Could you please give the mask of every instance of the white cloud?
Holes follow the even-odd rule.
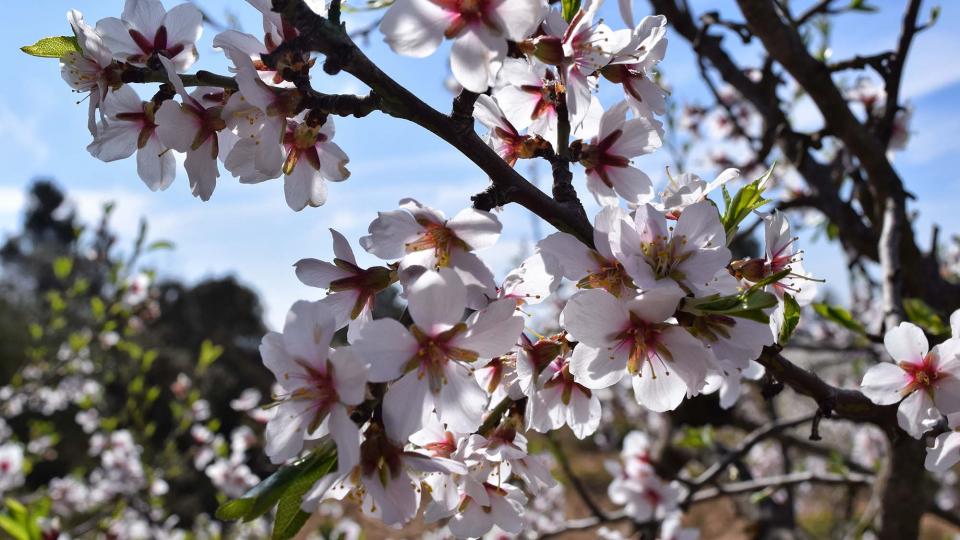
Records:
[[[45,162],[50,154],[50,148],[40,134],[38,117],[25,115],[13,109],[5,102],[0,102],[0,139],[21,149],[28,157],[36,162]]]

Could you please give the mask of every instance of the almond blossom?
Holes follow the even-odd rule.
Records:
[[[344,236],[334,229],[329,229],[333,239],[334,258],[332,263],[310,258],[302,259],[295,264],[297,278],[306,285],[329,290],[328,294],[321,302],[334,316],[336,330],[349,324],[348,339],[352,340],[361,326],[372,318],[372,312],[376,295],[396,280],[395,270],[378,266],[365,269],[359,267],[352,249]]]
[[[522,59],[506,58],[497,76],[497,82],[492,94],[508,121],[519,130],[528,129],[531,134],[538,135],[556,147],[560,144],[557,140],[558,108],[564,97],[564,88],[555,71],[550,67],[541,63]]]
[[[105,119],[100,124],[93,142],[87,148],[90,153],[103,161],[108,162],[129,157],[135,152],[137,153],[137,173],[151,191],[164,190],[174,181],[176,170],[175,158],[161,142],[157,134],[156,113],[157,105],[154,101],[144,102],[131,87],[124,85],[106,95],[100,107]]]
[[[625,210],[615,206],[606,206],[595,217],[593,230],[595,250],[569,234],[560,232],[549,235],[537,244],[537,249],[543,258],[546,272],[555,278],[563,277],[572,281],[581,289],[603,289],[617,297],[631,294],[635,287],[630,277],[611,247],[618,238],[622,222],[629,219]]]
[[[666,215],[648,204],[637,208],[634,220],[625,222],[619,229],[619,237],[611,240],[615,254],[640,290],[653,287],[663,280],[672,280],[687,290],[698,293],[709,293],[721,285],[722,271],[730,261],[731,255],[726,246],[726,235],[717,210],[710,201],[703,201],[686,207],[674,226],[668,226]]]
[[[480,95],[477,99],[473,114],[476,119],[489,129],[488,143],[509,165],[514,166],[517,160],[522,157],[532,157],[532,145],[528,142],[531,138],[520,134],[517,130],[504,115],[497,103],[494,99],[486,95]]]
[[[283,164],[285,198],[288,206],[297,212],[308,206],[316,207],[324,204],[326,200],[326,181],[340,182],[348,178],[351,174],[346,168],[349,158],[336,143],[332,142],[334,134],[334,124],[332,118],[327,118],[322,124],[318,125],[309,120],[288,119],[282,142],[287,156]]]
[[[24,468],[24,454],[22,445],[12,442],[8,442],[0,445],[0,495],[23,484],[25,480],[23,466]]]
[[[815,280],[802,268],[803,252],[795,248],[798,237],[791,235],[790,225],[784,213],[776,211],[765,218],[765,255],[763,259],[748,259],[734,262],[731,267],[736,275],[750,282],[758,282],[767,277],[788,270],[787,275],[770,285],[772,292],[781,298],[788,293],[795,298],[800,306],[809,305],[815,297],[817,290]]]
[[[186,154],[184,165],[187,172],[193,195],[207,201],[213,193],[219,173],[217,162],[218,157],[226,155],[235,142],[235,135],[226,129],[226,122],[222,117],[223,103],[207,98],[209,94],[222,94],[222,90],[200,87],[188,94],[171,61],[162,55],[159,59],[166,70],[170,82],[182,100],[180,104],[171,99],[163,102],[156,114],[157,132],[160,140],[165,146]]]
[[[611,387],[629,373],[638,403],[657,413],[675,409],[685,396],[698,395],[715,360],[702,343],[680,327],[666,321],[672,316],[683,293],[677,286],[667,282],[659,287],[648,289],[635,298],[621,301],[603,290],[580,290],[569,300],[561,315],[562,324],[572,339],[579,342],[574,349],[570,367],[576,382],[588,388],[599,389]]]
[[[899,402],[897,417],[899,426],[914,437],[919,438],[930,429],[930,424],[940,419],[942,415],[960,412],[960,340],[950,339],[930,349],[922,329],[913,324],[905,322],[885,332],[884,341],[885,348],[895,363],[882,362],[870,368],[864,375],[860,389],[870,400],[879,405],[890,405]]]
[[[939,434],[936,438],[933,446],[928,448],[925,463],[926,469],[936,473],[946,473],[956,465],[960,460],[960,413],[955,412],[947,415],[948,425],[950,429],[947,432]]]
[[[519,41],[529,36],[540,23],[546,12],[546,3],[542,0],[398,0],[387,12],[379,26],[385,40],[393,51],[406,56],[425,57],[433,53],[444,38],[453,40],[451,51],[451,68],[456,79],[465,89],[482,94],[487,88],[492,75],[491,64],[503,60],[507,51],[507,41]]]
[[[388,433],[396,440],[404,440],[421,426],[426,415],[434,408],[442,421],[452,430],[470,433],[480,425],[487,402],[487,396],[472,375],[472,369],[483,366],[487,360],[507,353],[514,345],[522,329],[523,320],[514,314],[515,304],[507,299],[497,301],[461,322],[467,303],[467,289],[455,272],[442,268],[439,272],[427,271],[409,286],[408,310],[414,323],[409,330],[394,319],[377,319],[364,324],[353,345],[356,353],[371,364],[370,380],[376,383],[400,379],[392,384],[384,397],[383,414]]]
[[[361,238],[360,243],[367,251],[383,259],[399,259],[398,270],[403,271],[411,267],[431,269],[452,268],[471,291],[470,306],[478,304],[477,297],[495,297],[496,285],[491,271],[473,251],[489,247],[496,243],[503,226],[493,214],[471,208],[464,209],[449,221],[442,212],[422,205],[414,199],[402,199],[398,210],[379,213],[368,229],[370,234]]]
[[[337,471],[321,477],[303,496],[301,507],[308,512],[315,512],[322,501],[350,499],[358,503],[365,514],[378,518],[388,525],[399,527],[413,518],[419,509],[421,493],[418,473],[467,474],[467,469],[463,464],[453,460],[440,457],[432,457],[425,454],[404,449],[403,444],[388,436],[379,424],[370,424],[364,433],[364,440],[360,448],[360,463],[346,469],[339,465]]]
[[[599,426],[601,418],[601,407],[600,400],[592,390],[576,382],[570,371],[570,357],[557,357],[544,368],[539,376],[538,390],[528,398],[526,411],[527,427],[541,433],[546,433],[567,424],[579,440],[594,433]]]
[[[724,170],[711,182],[706,182],[696,175],[691,173],[684,173],[674,177],[668,174],[668,182],[660,194],[660,201],[654,204],[655,208],[664,213],[671,219],[677,219],[685,208],[691,205],[705,200],[711,192],[740,177],[740,170],[730,168]]]
[[[65,54],[60,60],[61,76],[76,92],[88,92],[88,129],[93,136],[97,134],[96,112],[109,91],[117,88],[122,84],[118,67],[113,60],[112,52],[108,49],[99,33],[85,22],[81,13],[76,10],[70,10],[67,14],[67,19],[77,40],[80,51],[72,51]]]
[[[121,18],[109,17],[98,21],[97,30],[102,36],[104,42],[118,61],[144,66],[155,56],[161,56],[170,60],[176,71],[181,72],[189,68],[197,58],[196,42],[201,36],[203,24],[203,16],[199,9],[189,3],[179,4],[168,12],[159,0],[126,0]]]
[[[631,158],[652,152],[661,146],[662,142],[655,126],[648,119],[641,117],[626,120],[627,103],[624,101],[608,109],[601,117],[598,134],[580,146],[578,152],[579,162],[584,166],[587,176],[587,187],[600,205],[617,204],[617,195],[629,203],[638,204],[649,202],[653,197],[653,186],[648,176],[631,165]]]
[[[282,390],[280,395],[275,396],[274,413],[266,426],[267,440],[266,452],[274,463],[282,463],[297,456],[307,441],[313,441],[328,435],[336,442],[338,453],[338,466],[345,471],[358,462],[360,432],[348,414],[348,408],[363,402],[368,367],[353,355],[348,348],[330,350],[330,342],[336,329],[332,315],[322,303],[299,301],[291,308],[282,333],[271,332],[264,337],[260,349],[265,366],[272,371]]]
[[[619,31],[631,34],[630,42],[620,50],[616,52],[613,60],[601,70],[601,75],[611,82],[622,85],[627,101],[638,115],[650,118],[653,114],[662,115],[666,113],[665,91],[651,79],[652,69],[663,59],[667,47],[666,31],[667,19],[664,15],[646,16],[632,32],[628,30]]]

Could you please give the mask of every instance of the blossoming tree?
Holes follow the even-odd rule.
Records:
[[[698,22],[682,1],[650,0],[656,14],[635,21],[633,2],[621,0],[622,25],[599,19],[600,0],[399,0],[375,3],[385,11],[378,30],[395,54],[428,57],[449,39],[453,85],[459,89],[448,114],[434,109],[379,68],[350,37],[340,0],[247,0],[263,17],[263,33],[224,30],[212,42],[231,62],[230,73],[193,72],[204,16],[189,2],[166,10],[159,0],[126,0],[121,16],[89,24],[77,10],[67,14],[72,35],[41,40],[24,51],[60,59],[62,77],[89,102],[90,154],[107,162],[136,155],[138,174],[152,191],[176,183],[175,153],[181,154],[192,194],[207,201],[226,177],[248,184],[282,178],[285,201],[294,212],[325,204],[331,183],[350,179],[348,151],[335,142],[334,122],[379,113],[414,123],[447,142],[490,177],[490,185],[452,218],[409,197],[372,218],[368,235],[353,241],[332,230],[334,260],[302,259],[295,266],[302,283],[329,291],[324,300],[294,304],[281,331],[265,335],[259,352],[277,381],[265,434],[265,453],[282,469],[255,488],[220,507],[220,519],[255,519],[274,508],[274,538],[293,537],[323,501],[354,501],[368,515],[399,528],[419,518],[463,539],[491,534],[553,535],[630,521],[643,537],[679,538],[693,533],[680,527],[681,514],[692,505],[727,495],[784,490],[793,498],[796,484],[875,485],[876,508],[864,513],[859,530],[875,529],[881,538],[915,538],[923,512],[940,512],[921,485],[924,467],[941,472],[960,459],[952,429],[960,412],[960,315],[954,314],[952,333],[942,321],[960,305],[960,286],[941,273],[936,252],[921,253],[910,226],[905,185],[888,157],[905,119],[898,95],[907,49],[918,30],[919,0],[909,2],[902,35],[893,53],[830,64],[802,38],[813,20],[841,11],[865,9],[863,1],[841,8],[826,0],[799,14],[772,0],[740,0],[742,24],[708,12]],[[883,300],[875,321],[857,321],[841,308],[817,303],[815,311],[845,327],[860,351],[882,342],[890,356],[869,368],[857,389],[840,388],[783,356],[805,307],[814,301],[819,280],[807,273],[786,213],[803,207],[821,212],[856,266],[878,263],[880,280],[869,284]],[[656,70],[666,53],[668,24],[693,44],[718,109],[688,109],[685,128],[710,113],[751,148],[740,170],[729,168],[709,183],[690,173],[675,175],[659,194],[634,159],[670,144],[669,97]],[[730,476],[760,442],[808,422],[814,442],[827,418],[880,427],[889,446],[882,471],[846,460],[839,471],[791,471],[750,481]],[[695,413],[705,394],[720,393],[721,412],[756,380],[769,401],[785,386],[815,403],[815,411],[796,419],[769,418],[726,453],[684,458],[668,452],[673,423],[710,424]],[[666,425],[667,440],[656,441],[637,431],[627,436],[607,494],[619,510],[604,510],[582,486],[557,435],[567,425],[576,438],[610,436],[601,426],[626,404],[650,426]],[[511,203],[522,206],[557,229],[501,281],[482,257],[503,232],[496,210]],[[536,499],[553,500],[559,488],[545,457],[531,450],[534,433],[545,434],[560,468],[592,516],[529,526]],[[830,74],[869,67],[881,74],[886,96],[858,117]],[[787,78],[822,110],[826,125],[821,133],[797,132],[781,109],[778,85]],[[765,62],[754,74],[737,66],[712,26],[762,44]],[[315,90],[314,79],[346,71],[370,89],[367,95],[330,95]],[[552,190],[544,193],[514,168],[520,160],[545,160],[552,170]],[[377,295],[390,287],[400,288],[407,310],[398,318],[373,318]],[[755,257],[736,257],[737,244],[759,227],[764,231],[764,251]],[[809,191],[786,198],[781,168],[800,176]],[[352,243],[384,261],[381,266],[360,267]],[[579,200],[589,193],[602,209],[591,218]],[[817,452],[818,446],[786,436],[779,442]],[[722,96],[709,69],[734,88]],[[599,87],[613,87],[616,99],[601,101]],[[333,335],[346,327],[346,343],[334,346]],[[766,167],[777,156],[785,165]]]

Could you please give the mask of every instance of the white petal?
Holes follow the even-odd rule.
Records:
[[[319,302],[298,301],[291,308],[286,317],[283,332],[285,350],[290,354],[314,365],[319,362],[326,360],[333,335],[336,329],[334,319],[328,308]]]
[[[180,104],[173,100],[168,100],[163,102],[155,116],[157,127],[156,132],[164,146],[181,152],[185,152],[190,149],[200,126],[197,117],[183,110]]]
[[[417,57],[424,57],[433,53],[442,41],[444,32],[451,19],[451,15],[436,4],[428,0],[399,0],[388,10],[380,25],[380,29],[385,41],[393,51],[403,55]]]
[[[450,430],[465,433],[473,432],[482,423],[482,417],[487,405],[487,396],[466,367],[454,362],[448,362],[444,370],[446,381],[441,387],[439,396],[434,403],[441,421],[445,423]]]
[[[465,208],[447,222],[447,227],[455,233],[458,238],[466,243],[474,250],[482,249],[493,246],[499,238],[502,229],[502,225],[492,213],[469,208]]]
[[[612,386],[620,381],[626,373],[626,352],[619,350],[611,350],[607,348],[598,348],[592,347],[580,342],[575,348],[571,357],[570,368],[576,382],[588,388],[595,389],[602,389]]]
[[[871,367],[864,375],[861,385],[861,392],[873,402],[879,405],[888,405],[896,403],[902,399],[901,391],[906,387],[908,380],[906,373],[897,365],[887,362],[882,362]]]
[[[489,86],[491,62],[497,58],[502,58],[507,48],[506,42],[501,39],[491,38],[485,29],[469,27],[454,40],[451,50],[450,64],[454,77],[465,89],[478,93],[484,93]]]
[[[407,440],[409,436],[421,428],[432,409],[433,399],[429,397],[428,379],[420,377],[417,369],[409,372],[390,386],[384,397],[383,407],[384,421],[388,436],[393,440],[402,442]]]
[[[369,365],[357,356],[351,347],[342,347],[335,350],[330,356],[329,361],[333,369],[334,384],[341,403],[348,405],[358,405],[363,402]]]
[[[418,327],[429,334],[434,335],[451,327],[460,321],[466,307],[466,299],[467,291],[458,275],[449,269],[444,268],[439,271],[426,271],[408,289],[408,309],[413,320]]]
[[[664,412],[676,409],[687,394],[688,387],[677,373],[666,374],[659,362],[654,362],[651,370],[651,362],[644,362],[640,375],[632,377],[633,386],[637,402],[653,412]]]
[[[929,351],[928,342],[922,330],[912,323],[903,322],[895,328],[888,330],[884,337],[884,344],[887,351],[893,359],[898,362],[904,361],[914,363],[920,362]]]
[[[164,147],[155,132],[143,147],[137,151],[137,171],[139,176],[152,191],[164,190],[170,186],[175,178],[176,170],[176,164],[173,152]]]
[[[953,431],[939,435],[936,439],[933,447],[928,448],[925,463],[926,469],[937,473],[945,473],[951,469],[956,463],[960,462],[960,432]]]
[[[602,347],[609,346],[616,335],[626,328],[629,321],[628,316],[622,304],[612,295],[604,290],[594,289],[579,291],[572,296],[564,308],[561,315],[564,327],[573,339],[587,344],[594,347]]]
[[[344,406],[337,404],[331,409],[329,419],[329,429],[331,437],[336,443],[337,449],[338,471],[346,472],[352,469],[359,463],[360,453],[360,443],[361,435],[358,427],[350,418]]]
[[[216,157],[212,155],[213,145],[211,137],[197,149],[187,151],[184,167],[187,172],[192,194],[204,201],[209,200],[216,187],[216,183],[219,173]]]
[[[371,321],[364,325],[352,346],[353,350],[361,359],[370,364],[370,372],[369,377],[372,382],[386,382],[400,377],[406,364],[413,356],[419,347],[416,341],[402,324],[393,319],[385,318]]]
[[[330,263],[315,259],[310,258],[306,259],[302,259],[295,264],[297,278],[304,284],[309,286],[327,289],[332,281],[352,276],[353,274]]]
[[[409,521],[416,515],[420,502],[420,491],[414,487],[406,473],[401,473],[398,477],[388,478],[386,486],[382,484],[378,476],[364,476],[363,481],[368,493],[372,496],[379,511],[381,520],[388,525],[400,525]]]
[[[523,318],[514,315],[516,304],[512,299],[503,299],[492,303],[485,309],[475,313],[468,322],[469,330],[462,338],[455,341],[456,346],[478,353],[481,358],[492,358],[505,354],[516,345],[524,325]]]
[[[902,429],[918,440],[941,415],[936,409],[928,393],[924,391],[915,391],[902,401],[897,412],[898,424]]]
[[[325,203],[327,195],[326,184],[319,172],[306,159],[300,159],[296,164],[291,174],[285,175],[284,182],[284,193],[287,204],[293,211],[299,211],[307,206],[316,207],[321,206]]]
[[[405,244],[419,236],[423,230],[410,213],[404,210],[394,210],[396,211],[382,212],[378,213],[378,217],[371,223],[368,229],[370,234],[361,238],[360,243],[365,250],[383,259],[394,259],[402,257],[405,253]]]

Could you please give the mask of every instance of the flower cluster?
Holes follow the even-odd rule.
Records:
[[[217,35],[213,43],[230,59],[235,76],[228,85],[193,75],[181,76],[198,58],[196,43],[202,34],[203,18],[199,9],[187,2],[167,11],[159,0],[127,0],[121,18],[108,17],[89,26],[78,11],[72,10],[67,15],[79,48],[61,57],[62,77],[76,92],[89,92],[89,127],[94,140],[87,148],[93,156],[108,162],[136,155],[138,175],[152,191],[169,188],[176,175],[175,152],[185,155],[183,163],[193,195],[205,200],[213,196],[221,166],[244,183],[257,183],[283,176],[286,203],[294,210],[325,204],[327,181],[342,181],[349,177],[347,156],[333,140],[334,122],[327,115],[304,111],[298,91],[279,72],[269,69],[260,58],[295,36],[297,32],[283,22],[264,0],[249,0],[263,14],[264,30],[262,38],[230,29]],[[148,100],[143,100],[129,82],[159,81],[167,83]]]

